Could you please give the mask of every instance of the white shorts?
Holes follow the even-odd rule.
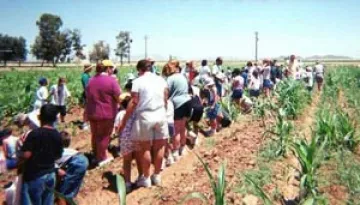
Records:
[[[136,118],[132,127],[131,136],[132,134],[132,140],[137,141],[151,141],[161,139],[167,139],[169,135],[168,130],[168,125],[166,116],[166,112],[165,108],[161,108],[161,109],[154,111],[143,111],[139,113],[136,114]]]

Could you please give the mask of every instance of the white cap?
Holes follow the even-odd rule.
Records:
[[[38,118],[39,114],[40,114],[40,110],[38,109],[36,110],[35,110],[27,114],[27,116],[30,122],[31,123],[36,126],[39,127],[40,127],[40,122]]]

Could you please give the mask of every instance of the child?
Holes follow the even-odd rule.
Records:
[[[43,78],[40,78],[38,82],[40,86],[37,90],[35,96],[34,110],[37,110],[41,108],[42,106],[42,105],[46,104],[49,96],[49,93],[47,87],[48,83],[47,79],[42,77]]]
[[[52,126],[56,120],[58,112],[57,107],[51,104],[46,104],[41,107],[40,112],[39,119],[41,123],[41,127],[33,130],[29,133],[21,149],[20,158],[24,161],[23,166],[23,180],[24,180],[21,193],[21,204],[53,204],[54,198],[54,193],[50,190],[55,188],[55,161],[61,157],[63,152],[63,147],[60,133]]]
[[[216,93],[215,84],[213,79],[209,77],[210,78],[206,78],[205,83],[205,89],[208,90],[207,93],[207,107],[208,105],[207,116],[210,121],[210,125],[211,129],[207,132],[206,133],[207,136],[211,136],[214,135],[219,128],[218,126],[218,122],[222,119],[221,107],[220,106],[218,97]]]
[[[18,162],[16,154],[17,140],[18,142],[19,138],[12,135],[12,130],[10,129],[5,129],[0,132],[0,138],[2,142],[3,152],[5,156],[6,168],[8,170],[13,169],[17,167],[17,162]]]
[[[236,68],[235,70],[234,68],[233,75],[232,92],[232,99],[238,106],[240,103],[240,99],[242,98],[244,86],[245,86],[245,80],[241,75],[241,73],[240,69]]]
[[[89,164],[88,160],[84,155],[73,149],[69,148],[71,142],[71,138],[68,133],[64,131],[60,133],[63,146],[64,146],[64,151],[61,158],[56,161],[56,164],[58,168],[57,172],[60,179],[57,186],[57,191],[64,195],[67,198],[75,198],[78,193],[84,177]],[[64,198],[58,198],[58,205],[66,205],[67,203]]]
[[[178,155],[174,155],[177,157],[173,157],[172,153],[171,155],[172,147],[172,143],[173,139],[175,136],[174,116],[174,106],[171,100],[168,100],[167,103],[167,113],[166,111],[168,125],[169,135],[169,140],[167,144],[165,152],[166,166],[171,166],[174,162],[174,160],[178,160]]]
[[[251,81],[250,79],[249,86],[249,91],[250,97],[255,97],[257,98],[260,94],[260,80],[258,74],[258,72],[257,71],[253,71]]]
[[[131,131],[136,118],[135,111],[125,122],[126,111],[128,105],[131,101],[131,97],[129,93],[123,93],[120,97],[121,106],[125,112],[123,116],[119,120],[119,124],[115,125],[117,128],[117,132],[119,137],[120,151],[123,157],[123,164],[124,176],[126,187],[126,191],[127,193],[131,192],[132,187],[131,178],[131,163],[134,158],[135,160],[135,153],[136,145],[131,138]],[[137,168],[140,177],[142,174],[141,167],[139,162],[137,162]],[[132,86],[131,81],[128,85],[128,89],[131,90]]]
[[[57,108],[60,114],[60,119],[63,124],[65,122],[66,110],[66,100],[69,96],[70,98],[70,93],[67,88],[66,83],[66,79],[62,77],[60,77],[58,81],[58,84],[51,87],[50,94],[52,97],[51,103],[55,105],[56,105]]]
[[[195,144],[196,146],[198,138],[199,128],[198,124],[202,118],[204,110],[204,108],[201,101],[200,94],[197,87],[193,86],[189,86],[189,93],[191,97],[192,110],[190,120],[187,122],[188,126],[188,135],[187,133],[188,138],[194,146]],[[193,124],[193,130],[191,130],[189,124],[191,121]]]

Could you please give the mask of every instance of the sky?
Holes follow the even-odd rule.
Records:
[[[259,58],[293,54],[304,56],[333,54],[360,58],[360,11],[360,0],[214,0],[72,0],[0,0],[0,33],[16,36],[23,36],[27,41],[29,48],[38,33],[36,22],[42,13],[51,13],[61,16],[63,23],[63,29],[67,28],[72,29],[77,28],[81,30],[83,43],[87,45],[84,52],[88,53],[96,41],[103,40],[110,44],[112,59],[116,42],[115,36],[121,31],[130,31],[133,41],[131,48],[131,54],[133,58],[143,57],[145,52],[145,43],[144,36],[148,35],[148,55],[156,59],[165,58],[171,55],[181,59],[213,59],[219,56],[230,59],[253,59],[255,54],[255,31],[259,31]]]

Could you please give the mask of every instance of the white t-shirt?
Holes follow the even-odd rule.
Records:
[[[270,66],[265,66],[263,69],[263,79],[266,80],[270,80],[271,68]]]
[[[249,89],[252,90],[259,90],[260,88],[260,79],[258,78],[252,77],[249,85]]]
[[[63,164],[73,156],[77,154],[78,152],[79,151],[69,148],[64,148],[64,150],[61,158],[55,161],[56,165],[59,167]]]
[[[237,86],[232,89],[236,90],[240,90],[239,89],[243,90],[244,89],[244,85],[245,81],[243,77],[239,75],[233,78],[233,83],[238,85],[235,85]]]
[[[169,123],[174,123],[174,106],[171,100],[168,100],[167,103],[167,109],[166,114],[168,124]]]
[[[39,109],[45,104],[48,97],[49,97],[49,93],[47,87],[45,86],[41,86],[41,87],[37,89],[35,96],[35,100],[36,98],[34,105],[34,110]]]
[[[150,72],[146,72],[145,74],[139,77],[133,81],[132,90],[132,92],[137,93],[139,96],[139,101],[135,111],[138,113],[144,111],[154,111],[163,108],[165,108],[164,99],[164,92],[167,87],[168,87],[167,83],[162,77],[158,76],[157,75]]]
[[[211,72],[211,70],[209,66],[201,66],[199,69],[199,75],[202,77],[210,74]]]
[[[219,72],[223,71],[222,70],[222,66],[214,65],[212,69],[212,74],[215,75]]]
[[[52,98],[51,103],[55,105],[62,106],[66,105],[66,99],[71,96],[71,95],[66,85],[60,86],[59,86],[56,84],[51,87],[50,92],[52,94]]]
[[[117,114],[115,119],[114,126],[115,127],[119,127],[120,125],[121,120],[122,120],[126,113],[126,110],[120,110]]]
[[[324,66],[322,64],[319,64],[315,65],[315,73],[320,73],[320,74],[324,73]]]
[[[306,86],[311,87],[313,86],[313,75],[312,71],[309,71],[305,72],[305,74],[307,79],[308,79],[306,83]]]

